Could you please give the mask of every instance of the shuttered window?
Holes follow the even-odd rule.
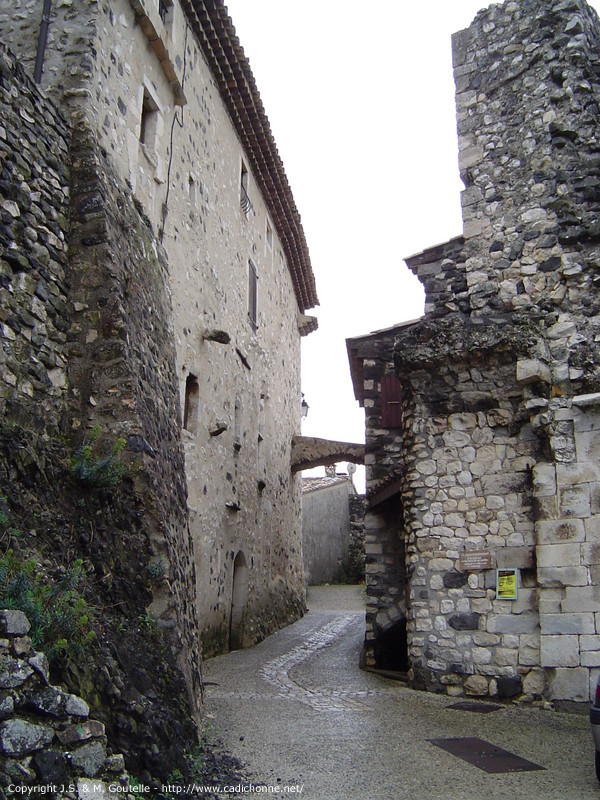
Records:
[[[398,428],[402,426],[402,387],[401,383],[395,375],[387,375],[382,377],[381,383],[382,423],[383,428]]]

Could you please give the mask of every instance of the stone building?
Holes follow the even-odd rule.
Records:
[[[598,299],[600,222],[598,127],[600,84],[600,22],[583,0],[524,0],[495,5],[479,13],[470,27],[452,37],[463,214],[463,236],[406,260],[426,288],[425,317],[390,330],[347,340],[355,394],[366,413],[367,515],[367,629],[364,658],[371,667],[390,659],[417,684],[446,693],[588,701],[600,669],[599,537],[600,303]],[[393,629],[394,653],[383,640]]]
[[[302,481],[302,544],[305,580],[308,585],[343,582],[350,571],[351,534],[350,498],[355,494],[350,475],[336,474],[334,466],[329,473],[322,477],[304,477]]]
[[[174,502],[182,519],[174,526],[157,508],[156,557],[171,565],[189,545],[194,561],[185,567],[190,586],[179,599],[179,612],[196,618],[206,654],[255,642],[303,612],[305,601],[301,547],[301,481],[292,470],[292,441],[300,426],[300,337],[317,329],[316,319],[304,313],[318,302],[309,255],[299,215],[250,68],[221,0],[77,0],[53,3],[47,27],[39,4],[21,0],[0,1],[0,36],[16,54],[25,71],[37,78],[46,97],[62,110],[79,151],[69,142],[59,158],[79,178],[79,194],[65,188],[60,213],[77,224],[61,233],[60,257],[73,279],[62,300],[74,314],[71,323],[80,343],[79,360],[65,352],[50,377],[50,394],[79,400],[81,431],[98,422],[117,435],[125,435],[146,461],[171,448],[173,469],[183,444],[187,485]],[[154,384],[175,380],[180,409],[169,408],[171,429],[149,431],[139,419],[151,420],[159,409]],[[47,403],[44,389],[4,371],[2,396],[4,406],[27,393],[33,406]],[[173,615],[171,592],[156,591],[149,612],[159,620]],[[137,372],[115,369],[118,348],[124,347],[138,360]],[[142,222],[143,236],[118,214],[126,202],[135,205]],[[174,372],[155,349],[171,346]],[[2,335],[19,360],[8,325]],[[161,306],[152,286],[155,278],[164,293]],[[137,325],[141,340],[130,335],[129,326]],[[38,109],[22,109],[32,119]],[[174,480],[167,476],[165,493]],[[38,244],[48,247],[45,234]]]

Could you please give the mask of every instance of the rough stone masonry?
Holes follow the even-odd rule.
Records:
[[[356,393],[367,413],[367,489],[372,505],[367,520],[367,578],[369,599],[366,663],[378,661],[376,643],[399,618],[406,622],[408,672],[416,684],[447,693],[587,701],[600,670],[600,432],[599,328],[600,234],[600,148],[597,138],[600,94],[599,19],[583,0],[524,0],[495,5],[479,13],[470,27],[452,37],[462,193],[463,236],[406,260],[426,287],[426,314],[419,322],[348,342]],[[394,372],[402,388],[402,421],[392,432],[382,422],[382,390],[388,372]],[[497,570],[517,570],[517,599],[501,599],[497,591]],[[390,534],[390,502],[402,525]]]

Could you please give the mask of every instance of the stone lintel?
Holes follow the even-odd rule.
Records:
[[[292,440],[292,453],[291,464],[293,473],[319,466],[326,466],[344,461],[355,463],[364,464],[365,448],[364,444],[342,442],[312,437],[295,436]]]

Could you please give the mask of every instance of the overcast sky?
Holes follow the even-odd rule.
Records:
[[[302,429],[304,435],[351,441],[364,441],[364,415],[354,398],[344,340],[421,316],[423,309],[423,288],[403,263],[404,258],[462,233],[450,34],[468,26],[479,9],[491,5],[484,0],[430,0],[426,3],[389,0],[369,4],[355,0],[226,0],[241,43],[249,60],[298,206],[307,238],[321,306],[311,312],[319,317],[319,330],[303,340],[302,385],[310,410]],[[589,3],[600,11],[600,0]]]

